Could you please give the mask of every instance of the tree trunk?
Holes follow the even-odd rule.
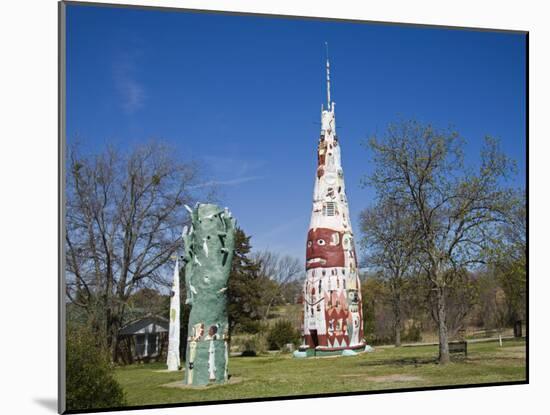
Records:
[[[117,363],[118,359],[118,348],[119,342],[118,331],[118,327],[113,326],[112,330],[111,345],[111,359],[113,363]]]
[[[401,345],[401,311],[399,306],[394,307],[394,316],[395,322],[394,320],[395,340],[395,347],[400,347]]]
[[[264,317],[264,320],[267,321],[269,316],[269,314],[272,304],[274,300],[272,297],[272,300],[269,301]]]
[[[391,292],[392,300],[391,298],[393,312],[394,322],[394,327],[395,347],[401,347],[401,284],[400,273],[398,269],[394,277],[395,278],[390,279],[390,284]]]
[[[116,316],[111,310],[109,325],[107,329],[108,331],[108,339],[109,343],[108,346],[110,348],[111,358],[113,363],[117,363],[118,359],[119,343],[120,343],[118,333],[121,327],[121,319],[118,314]]]
[[[264,316],[264,320],[266,321],[269,319],[269,315],[271,308],[273,305],[279,294],[277,291],[272,297],[269,302]]]
[[[439,345],[439,364],[446,364],[450,362],[448,343],[448,334],[446,324],[446,311],[445,296],[444,287],[436,287],[437,299],[437,311],[438,323]]]
[[[396,321],[395,328],[395,347],[400,347],[401,345],[401,326],[400,322]]]

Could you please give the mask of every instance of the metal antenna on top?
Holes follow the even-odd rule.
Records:
[[[329,111],[331,108],[330,86],[330,66],[329,59],[328,42],[325,41],[326,51],[326,70],[327,90],[327,105]]]

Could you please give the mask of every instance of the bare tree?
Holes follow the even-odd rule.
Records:
[[[439,343],[439,361],[443,364],[449,362],[446,298],[448,286],[457,275],[482,260],[483,253],[491,242],[497,223],[504,221],[506,212],[509,208],[510,192],[502,188],[501,183],[514,168],[513,163],[500,152],[497,141],[489,137],[485,138],[479,167],[475,169],[464,167],[462,148],[464,142],[455,131],[440,131],[412,120],[390,125],[384,137],[371,139],[370,146],[374,154],[375,170],[369,179],[381,197],[394,197],[402,206],[406,206],[414,213],[419,233],[419,252],[423,257],[421,263],[435,295],[437,311],[435,315],[438,327]]]
[[[69,301],[85,310],[93,328],[110,349],[116,361],[117,333],[123,323],[126,307],[131,294],[141,287],[170,284],[164,279],[163,267],[177,251],[182,227],[186,220],[185,203],[192,203],[194,199],[187,189],[197,179],[197,168],[192,164],[184,164],[176,160],[169,149],[157,142],[136,147],[126,155],[110,147],[100,154],[88,156],[83,154],[77,145],[69,149],[66,173],[66,226],[65,230],[67,287],[66,292]]]
[[[260,265],[260,275],[271,283],[264,291],[264,301],[265,306],[264,319],[268,318],[271,309],[276,302],[282,300],[283,290],[285,285],[293,283],[296,279],[300,277],[304,271],[304,265],[297,258],[286,255],[282,256],[276,253],[267,250],[254,253],[253,260]]]
[[[402,316],[402,293],[405,279],[412,274],[413,265],[416,259],[418,233],[413,215],[407,211],[407,207],[400,206],[394,198],[380,199],[377,204],[361,212],[360,222],[363,235],[361,244],[366,253],[365,260],[365,265],[377,272],[380,277],[387,283],[389,290],[389,295],[394,321],[394,339],[396,348],[401,345]]]
[[[506,309],[504,323],[513,324],[519,319],[525,318],[525,314],[527,294],[527,220],[526,197],[524,192],[518,191],[511,203],[512,207],[507,217],[507,221],[500,228],[494,249],[491,250],[489,259],[493,272],[505,294]]]
[[[447,284],[445,288],[445,296],[444,300],[445,306],[445,325],[447,330],[448,338],[451,339],[457,335],[460,329],[464,329],[464,322],[466,318],[473,310],[474,305],[478,300],[478,287],[474,280],[474,275],[465,269],[453,269],[448,272],[453,274],[445,277]],[[436,290],[432,289],[428,291],[427,300],[428,311],[435,322],[439,324],[439,317],[438,313],[439,307],[439,301]]]

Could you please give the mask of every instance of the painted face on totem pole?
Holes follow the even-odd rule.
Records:
[[[306,252],[306,269],[322,267],[344,267],[345,263],[345,258],[342,243],[342,237],[343,233],[330,229],[324,228],[309,229]]]
[[[357,290],[352,289],[348,290],[348,304],[353,305],[357,305],[359,302],[359,297],[358,290]]]
[[[209,327],[208,335],[212,337],[217,334],[218,330],[218,329],[217,325],[213,325]]]

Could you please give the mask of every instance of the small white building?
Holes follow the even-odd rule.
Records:
[[[145,361],[159,361],[166,357],[168,338],[169,320],[162,317],[150,315],[133,321],[122,328],[119,332],[119,356],[124,363],[129,363]]]

